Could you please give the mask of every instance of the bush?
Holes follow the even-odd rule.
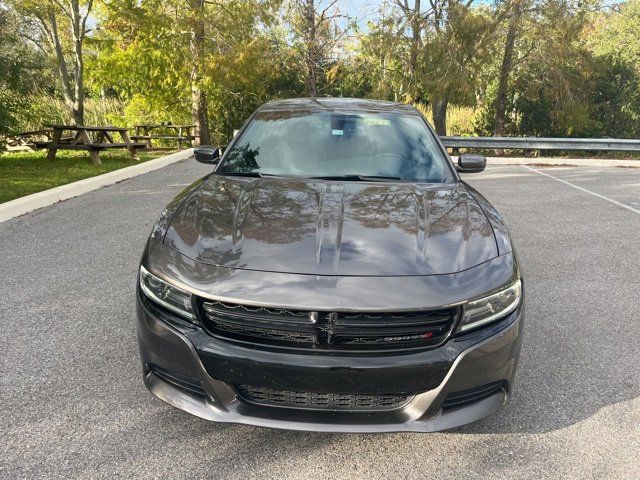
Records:
[[[475,109],[473,107],[465,106],[449,105],[447,111],[447,135],[453,136],[460,135],[474,135],[474,120],[476,113]],[[415,104],[416,108],[422,112],[432,125],[433,123],[433,118],[430,106],[425,106],[422,104]]]
[[[16,110],[19,110],[21,106],[20,96],[9,90],[0,87],[0,138],[1,138],[16,132],[19,128],[19,125],[15,115]],[[5,149],[5,142],[0,140],[0,153]]]
[[[14,109],[15,122],[17,130],[22,131],[37,130],[53,124],[69,124],[73,123],[70,111],[62,99],[42,94],[34,94],[25,97],[20,106]],[[101,99],[90,99],[85,99],[85,124],[103,126],[121,123],[117,121],[122,117],[124,109],[124,102],[113,98]]]

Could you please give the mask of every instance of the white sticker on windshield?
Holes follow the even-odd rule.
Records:
[[[343,130],[339,129],[332,129],[332,135],[341,136],[343,136]]]

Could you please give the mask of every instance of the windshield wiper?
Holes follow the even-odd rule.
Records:
[[[372,176],[351,174],[331,176],[313,176],[309,177],[303,176],[291,176],[263,173],[254,171],[252,172],[216,172],[218,175],[229,176],[252,177],[257,178],[273,177],[299,179],[312,179],[344,181],[399,181],[404,180],[400,177],[390,176]]]
[[[234,176],[249,177],[262,178],[263,174],[253,171],[255,172],[215,172],[216,174],[226,176]]]
[[[237,176],[246,177],[265,178],[269,178],[273,177],[278,178],[291,178],[295,179],[304,178],[306,177],[290,176],[276,174],[262,173],[254,171],[252,172],[216,172],[217,174],[225,176]]]
[[[309,178],[325,180],[335,180],[358,181],[399,181],[404,180],[400,177],[390,176],[378,176],[374,175],[372,176],[366,175],[346,174],[348,175],[326,176],[319,176],[309,177]]]

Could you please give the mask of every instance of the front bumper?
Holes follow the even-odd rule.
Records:
[[[296,430],[344,432],[382,432],[405,431],[428,432],[450,429],[478,420],[497,411],[506,403],[519,357],[524,310],[520,308],[500,323],[476,333],[448,341],[445,345],[432,350],[409,354],[385,356],[288,354],[247,349],[214,339],[201,330],[167,323],[138,297],[138,336],[145,384],[154,395],[177,408],[208,420]],[[308,410],[258,405],[245,401],[237,395],[232,382],[277,389],[334,393],[367,393],[412,392],[411,400],[400,408],[386,411],[344,411]],[[495,393],[459,407],[443,409],[442,405],[449,394],[468,390],[502,381],[504,387]]]

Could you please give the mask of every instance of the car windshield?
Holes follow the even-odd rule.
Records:
[[[392,180],[412,182],[444,183],[454,181],[454,177],[445,157],[424,120],[419,115],[296,111],[264,111],[257,114],[226,154],[216,173],[231,175],[268,176],[292,176],[310,178],[342,178],[356,180]]]

